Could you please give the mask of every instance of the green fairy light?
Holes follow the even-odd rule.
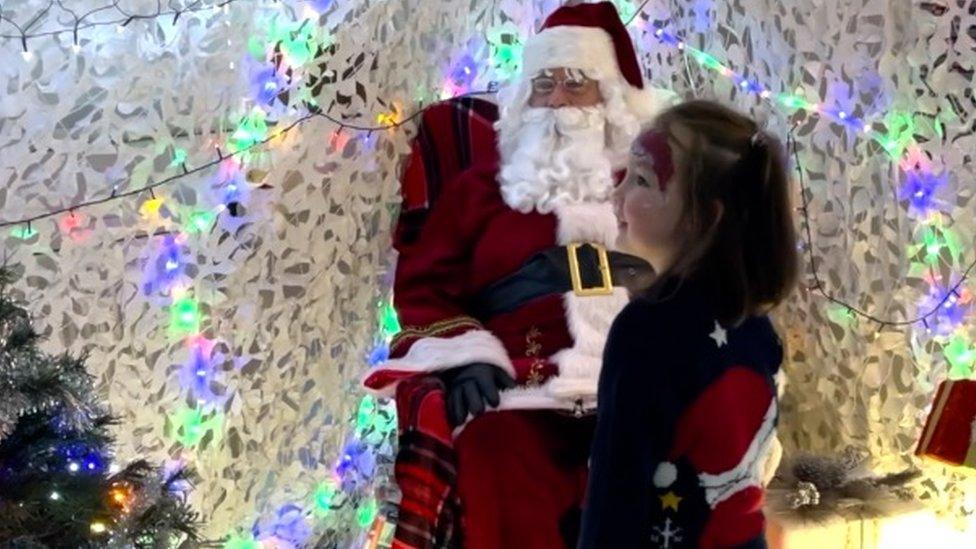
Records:
[[[829,320],[835,324],[845,328],[850,328],[856,315],[846,307],[841,305],[833,304],[827,308],[827,315]]]
[[[916,130],[913,114],[901,111],[894,110],[887,113],[885,117],[885,125],[888,129],[890,135],[901,141],[905,141],[909,140]]]
[[[690,46],[686,46],[685,49],[703,66],[711,70],[722,72],[727,71],[726,67],[713,56],[701,50]]]
[[[894,158],[897,158],[900,154],[899,144],[896,140],[888,138],[883,138],[881,144],[884,149]]]
[[[316,52],[331,45],[332,41],[329,35],[318,36],[321,28],[309,19],[303,18],[296,21],[286,17],[274,17],[265,29],[264,42],[253,39],[248,44],[249,51],[256,59],[263,60],[269,51],[280,50],[284,56],[284,61],[288,66],[293,67],[304,65],[314,58]]]
[[[247,42],[247,48],[250,55],[255,59],[259,61],[265,61],[267,54],[267,49],[264,40],[256,36],[251,36]]]
[[[914,135],[916,132],[916,125],[913,114],[902,111],[895,110],[886,114],[884,122],[887,132],[878,136],[878,142],[889,155],[893,159],[898,159],[902,154],[906,148],[914,142]]]
[[[494,68],[497,76],[501,79],[507,79],[517,74],[522,56],[523,45],[519,35],[519,29],[509,20],[503,24],[487,30],[486,35],[487,40],[491,47],[490,52],[491,64]]]
[[[357,524],[362,528],[366,528],[372,524],[378,512],[377,506],[375,499],[371,498],[364,502],[357,508],[356,515]]]
[[[492,55],[492,64],[500,71],[507,67],[514,65],[521,56],[521,44],[499,44],[495,45]]]
[[[174,150],[173,159],[170,164],[170,168],[171,167],[179,166],[185,163],[187,156],[187,150],[180,148]]]
[[[943,349],[943,353],[950,365],[949,377],[953,379],[967,379],[973,376],[974,372],[973,368],[976,361],[976,351],[965,336],[957,334],[952,336]]]
[[[625,22],[630,21],[636,13],[636,8],[630,0],[612,0],[613,5],[615,6],[618,12],[620,19]]]
[[[223,549],[262,549],[262,544],[250,536],[241,536],[233,535],[223,544]]]
[[[27,240],[38,234],[37,230],[32,227],[28,225],[16,227],[11,230],[11,235],[19,239],[23,240]]]
[[[193,447],[200,443],[208,432],[218,432],[223,422],[222,413],[216,412],[206,416],[200,408],[186,408],[173,414],[170,419],[175,430],[174,437],[183,447]]]
[[[380,320],[380,328],[384,336],[391,337],[401,331],[401,326],[399,322],[398,317],[392,302],[386,301],[381,305]]]
[[[308,62],[312,57],[317,45],[312,34],[314,27],[311,25],[302,25],[296,32],[292,33],[289,39],[282,41],[282,49],[286,56],[288,63],[293,66],[301,66]]]
[[[357,430],[361,432],[372,426],[376,410],[376,405],[375,400],[371,395],[366,395],[361,399],[357,415]]]
[[[935,230],[929,227],[928,226],[923,234],[923,245],[925,252],[925,259],[927,263],[933,263],[937,260],[943,246],[941,240]]]
[[[189,215],[188,221],[185,228],[187,232],[194,233],[206,233],[213,225],[216,219],[216,214],[211,211],[197,211]]]
[[[313,510],[315,514],[321,517],[327,516],[333,509],[333,503],[338,490],[337,483],[333,480],[328,480],[318,484],[313,495]]]
[[[937,221],[920,226],[920,245],[916,245],[909,248],[910,256],[922,253],[923,261],[930,266],[938,265],[944,251],[948,252],[952,262],[956,263],[960,260],[963,248],[960,238],[951,228],[942,227]]]
[[[809,110],[812,108],[812,104],[798,96],[786,93],[782,93],[777,96],[778,101],[783,105],[788,108],[802,110]]]
[[[378,403],[377,411],[373,417],[373,426],[381,437],[385,437],[395,430],[397,426],[397,418],[395,402],[390,400],[383,403]]]
[[[237,127],[232,134],[228,144],[231,151],[235,153],[250,148],[255,144],[262,141],[267,137],[268,131],[268,127],[266,121],[266,114],[261,108],[254,108],[248,115],[242,118]]]
[[[174,301],[170,308],[171,318],[171,331],[177,335],[185,335],[195,333],[199,331],[201,316],[198,304],[195,299],[189,296],[182,296]]]

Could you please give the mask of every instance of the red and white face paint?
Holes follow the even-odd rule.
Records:
[[[669,267],[684,241],[685,231],[681,221],[684,214],[684,200],[681,186],[675,177],[675,167],[672,149],[666,134],[651,131],[642,133],[633,146],[625,180],[614,190],[613,199],[619,230],[617,244],[620,250],[644,258],[659,272]]]
[[[674,173],[672,154],[667,135],[657,130],[643,132],[635,141],[631,151],[634,156],[650,165],[656,175],[658,188],[664,192]]]

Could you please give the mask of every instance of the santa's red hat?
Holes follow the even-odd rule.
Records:
[[[614,5],[610,2],[605,2],[568,5],[559,8],[548,17],[539,32],[528,39],[524,47],[523,68],[524,77],[531,78],[541,70],[559,67],[579,69],[592,78],[601,81],[616,80],[625,86],[625,97],[629,110],[642,119],[646,119],[662,107],[662,99],[655,91],[645,87],[641,70],[633,43]]]

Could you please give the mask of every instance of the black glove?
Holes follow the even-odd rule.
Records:
[[[442,377],[445,383],[447,391],[446,403],[448,420],[453,428],[462,424],[469,414],[478,415],[482,414],[486,408],[486,404],[492,407],[497,407],[500,401],[499,389],[508,389],[516,386],[516,382],[510,375],[500,368],[486,363],[475,363],[455,368],[442,373]]]

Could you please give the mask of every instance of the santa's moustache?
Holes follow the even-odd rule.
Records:
[[[560,204],[608,200],[612,187],[613,165],[621,153],[608,147],[606,108],[599,105],[590,107],[528,108],[521,113],[520,124],[514,127],[503,127],[499,135],[502,160],[500,175],[501,190],[506,203],[525,214],[534,209],[542,213],[549,213]]]

